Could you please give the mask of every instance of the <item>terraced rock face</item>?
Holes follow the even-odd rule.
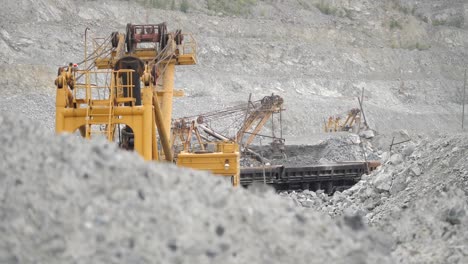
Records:
[[[21,263],[248,263],[299,263],[306,262],[319,263],[327,261],[335,263],[394,263],[389,254],[389,241],[380,234],[367,229],[358,219],[346,219],[332,220],[324,215],[299,208],[268,190],[257,189],[251,192],[241,189],[233,189],[228,182],[205,173],[182,169],[166,164],[146,163],[135,154],[118,150],[116,146],[102,141],[83,142],[71,136],[54,137],[35,123],[23,118],[0,115],[0,161],[0,263]]]
[[[178,68],[176,86],[185,89],[187,97],[175,101],[175,116],[181,116],[218,109],[247,100],[250,92],[259,98],[274,92],[285,98],[285,134],[290,137],[307,137],[312,133],[320,132],[324,117],[341,114],[358,105],[356,98],[365,87],[365,109],[371,126],[382,133],[404,128],[410,131],[453,131],[458,128],[463,71],[467,63],[467,29],[465,20],[467,7],[462,1],[378,1],[334,1],[324,6],[320,1],[260,1],[234,16],[232,7],[227,11],[209,10],[205,0],[190,1],[189,12],[145,8],[141,5],[126,1],[63,1],[47,0],[35,1],[25,0],[20,2],[8,1],[1,10],[0,53],[0,67],[4,73],[0,81],[6,96],[1,98],[0,109],[7,112],[20,109],[35,119],[46,120],[45,125],[52,128],[53,102],[54,93],[53,80],[58,66],[83,60],[83,29],[91,27],[90,36],[105,36],[116,30],[122,31],[128,22],[138,23],[167,21],[170,29],[181,28],[195,35],[199,45],[199,65]],[[36,96],[42,98],[47,102],[30,100]]]

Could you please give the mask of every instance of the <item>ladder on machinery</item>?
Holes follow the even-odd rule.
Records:
[[[85,138],[89,139],[95,135],[104,135],[109,141],[113,141],[115,125],[114,112],[116,106],[135,106],[136,100],[133,96],[132,91],[134,87],[132,77],[133,70],[126,70],[113,71],[110,83],[103,86],[92,86],[89,80],[89,76],[86,76],[86,83],[84,88],[86,89],[86,99],[84,100],[87,104],[85,130]],[[98,90],[99,89],[104,89],[108,91],[108,96],[104,95],[104,99],[101,98],[98,93],[98,98],[93,98]],[[119,74],[128,76],[125,78],[128,80],[125,84],[118,80]]]
[[[108,99],[99,100],[93,99],[89,99],[87,108],[86,117],[86,138],[89,139],[94,135],[104,135],[109,141],[113,141],[113,133],[114,127],[113,123],[114,113],[114,104],[113,102],[112,89]],[[99,126],[99,129],[93,128],[93,126]],[[106,122],[101,121],[105,117]]]

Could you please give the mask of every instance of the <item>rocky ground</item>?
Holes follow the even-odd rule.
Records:
[[[233,189],[228,182],[205,173],[182,169],[166,164],[146,163],[136,154],[117,149],[116,145],[101,141],[84,142],[71,136],[54,137],[33,121],[1,114],[0,119],[0,160],[0,262],[5,264],[24,263],[232,263],[320,263],[328,261],[335,263],[394,263],[389,250],[390,241],[383,235],[364,226],[360,219],[330,219],[318,213],[298,207],[277,195],[272,190],[259,188],[251,190]]]
[[[468,259],[467,237],[466,227],[468,223],[468,205],[467,201],[468,189],[468,136],[464,135],[443,136],[435,140],[425,137],[419,138],[417,142],[408,144],[392,151],[383,153],[384,165],[370,175],[366,176],[357,184],[351,188],[342,192],[336,192],[331,198],[321,192],[283,193],[282,195],[292,198],[299,205],[325,212],[333,216],[350,214],[363,216],[369,225],[390,235],[395,239],[395,248],[392,255],[399,261],[405,263],[465,263]]]
[[[273,152],[270,145],[262,146],[255,145],[250,148],[259,154],[271,164],[274,165],[305,166],[313,164],[327,164],[336,162],[353,161],[380,160],[383,153],[382,151],[373,146],[371,139],[362,138],[355,134],[344,132],[338,133],[325,134],[315,141],[310,141],[310,144],[294,145],[286,145],[283,155]],[[243,157],[249,157],[249,160],[253,162],[248,153]],[[255,163],[251,165],[261,165]]]

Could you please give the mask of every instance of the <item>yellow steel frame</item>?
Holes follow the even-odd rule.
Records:
[[[177,163],[178,166],[187,167],[200,170],[208,170],[217,175],[226,176],[232,176],[232,184],[237,187],[240,183],[240,162],[239,145],[234,142],[218,142],[216,145],[216,151],[212,153],[191,153],[184,151],[178,154]]]
[[[74,90],[74,98],[75,106],[69,105],[68,95],[70,92],[68,87],[57,88],[56,93],[56,133],[66,132],[71,133],[86,126],[90,119],[88,107],[95,101],[92,97],[93,91],[100,88],[107,88],[109,91],[109,97],[103,100],[121,104],[113,105],[112,116],[109,116],[109,105],[104,105],[93,110],[96,116],[93,117],[93,124],[113,125],[118,124],[125,124],[132,128],[135,138],[135,150],[143,156],[145,160],[159,159],[156,151],[152,150],[157,146],[150,135],[157,133],[152,125],[155,122],[153,112],[153,92],[151,88],[143,88],[142,91],[143,98],[141,106],[124,106],[123,102],[134,100],[133,98],[125,97],[120,93],[116,92],[121,89],[127,89],[131,92],[131,86],[119,84],[114,77],[108,86],[91,86],[88,78],[86,78],[86,83],[81,86],[77,85]],[[121,70],[119,71],[111,71],[112,76],[129,73],[129,70]],[[79,98],[77,92],[80,88],[85,88],[85,98]],[[76,72],[88,75],[97,72],[89,71]],[[111,122],[108,121],[111,117]]]
[[[134,149],[146,160],[165,160],[173,162],[170,144],[172,109],[172,100],[175,95],[181,95],[180,91],[174,91],[174,80],[175,66],[196,64],[196,43],[191,35],[185,35],[186,44],[176,46],[173,40],[169,41],[170,48],[168,52],[168,58],[160,62],[163,71],[162,89],[156,89],[153,85],[148,63],[152,63],[157,54],[153,51],[138,50],[131,54],[124,54],[138,57],[146,63],[145,71],[139,80],[134,80],[125,85],[120,82],[118,76],[125,74],[129,74],[134,70],[113,70],[114,65],[121,55],[117,55],[118,51],[113,51],[110,57],[99,57],[95,59],[95,65],[98,70],[73,71],[71,66],[66,70],[62,70],[56,80],[56,133],[80,131],[82,136],[91,138],[90,126],[98,124],[106,125],[108,130],[113,131],[117,124],[123,124],[128,126],[133,130],[134,138]],[[210,171],[216,174],[228,176],[233,176],[233,185],[238,186],[240,168],[238,144],[229,142],[219,142],[216,147],[216,152],[207,154],[187,153],[179,154],[177,164],[181,166]],[[141,88],[142,98],[142,105],[136,105],[131,94],[133,82],[141,82],[145,85]],[[90,75],[111,74],[110,82],[102,86],[91,84]],[[92,97],[98,89],[108,90],[108,95],[105,99]],[[85,84],[76,84],[77,76],[85,76]],[[121,45],[124,40],[123,35],[119,35],[119,50],[123,50]],[[113,141],[113,134],[108,131],[108,139]],[[158,148],[158,140],[163,148],[163,153]],[[122,95],[125,88],[128,92],[126,96]],[[83,98],[78,91],[84,92]],[[104,73],[101,69],[107,69]]]

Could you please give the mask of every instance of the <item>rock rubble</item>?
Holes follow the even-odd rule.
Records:
[[[349,189],[342,192],[337,192],[331,197],[319,192],[315,193],[310,191],[286,193],[281,195],[292,198],[298,205],[328,213],[332,217],[343,215],[361,215],[369,225],[390,235],[395,241],[393,256],[401,263],[465,263],[468,259],[466,244],[468,240],[468,233],[466,229],[468,222],[467,212],[468,206],[468,136],[464,134],[440,137],[434,140],[430,138],[420,138],[416,144],[411,143],[398,149],[391,155],[386,154],[381,156],[392,156],[380,168],[369,175],[363,176],[362,180]]]
[[[87,142],[68,135],[56,136],[39,128],[38,124],[22,118],[0,115],[0,197],[0,263],[10,264],[21,263],[203,263],[321,263],[393,263],[390,253],[388,240],[379,233],[360,225],[359,221],[345,218],[334,220],[321,214],[300,208],[276,195],[272,190],[259,188],[251,190],[233,189],[228,182],[207,173],[178,168],[171,165],[145,162],[136,154],[120,150],[114,145],[101,140]]]

